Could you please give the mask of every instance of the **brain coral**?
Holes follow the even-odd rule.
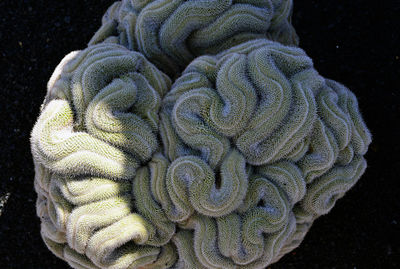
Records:
[[[35,166],[35,189],[38,194],[37,213],[41,220],[41,236],[50,250],[75,268],[83,269],[174,268],[264,268],[298,246],[316,218],[329,212],[337,200],[356,183],[366,168],[365,154],[372,138],[362,119],[355,96],[343,85],[320,76],[313,66],[312,60],[299,48],[282,44],[297,44],[297,37],[290,21],[292,0],[239,1],[211,0],[192,1],[172,0],[123,0],[112,5],[103,18],[103,24],[85,50],[72,52],[63,59],[50,79],[41,112],[31,134],[31,148]]]
[[[174,83],[143,56],[120,45],[105,42],[67,55],[56,69],[48,84],[48,90],[39,118],[32,131],[31,146],[36,170],[35,187],[38,194],[37,213],[42,220],[41,232],[44,242],[53,253],[66,261],[74,268],[264,268],[298,246],[316,218],[329,212],[336,200],[355,184],[367,167],[363,157],[372,138],[361,117],[355,96],[341,84],[323,78],[314,70],[312,62],[301,49],[262,39],[256,39],[238,45],[215,55],[200,56],[190,63]]]
[[[249,40],[262,37],[267,37],[285,44],[298,44],[298,38],[291,24],[292,0],[263,0],[259,1],[249,0],[203,0],[199,1],[167,0],[123,0],[114,3],[108,10],[104,16],[102,26],[88,44],[92,45],[103,41],[121,44],[132,50],[140,51],[153,63],[164,72],[173,77],[185,68],[187,64],[197,56],[207,53],[215,54],[225,49]]]

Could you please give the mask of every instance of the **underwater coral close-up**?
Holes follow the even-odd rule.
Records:
[[[66,55],[48,82],[48,92],[31,136],[31,147],[36,170],[35,189],[38,194],[37,213],[42,221],[41,234],[50,251],[76,268],[264,268],[298,246],[316,218],[329,212],[339,198],[359,180],[367,165],[363,157],[371,141],[371,136],[360,115],[356,98],[348,89],[336,82],[322,78],[313,67],[312,60],[299,48],[283,45],[265,38],[252,40],[253,35],[243,34],[247,38],[235,37],[244,30],[235,24],[233,29],[231,15],[240,23],[247,17],[239,11],[252,14],[257,10],[266,14],[273,13],[274,5],[266,0],[267,9],[260,10],[247,4],[236,4],[223,14],[224,1],[189,1],[177,6],[167,1],[154,1],[138,11],[134,8],[143,4],[137,0],[114,3],[104,18],[105,29],[95,34],[96,38],[110,32],[108,24],[138,22],[135,26],[126,27],[118,41],[90,42],[87,49]],[[201,41],[211,39],[205,47],[210,48],[219,35],[228,37],[229,42],[216,51],[195,49],[199,57],[195,58],[180,44],[191,43],[194,50]],[[166,70],[175,65],[169,63],[189,63],[182,73],[169,74],[170,78],[150,62]],[[177,41],[187,36],[188,31],[207,23],[212,30],[191,34],[191,41]],[[163,18],[168,9],[172,14],[160,25],[160,34],[153,34],[155,21]],[[267,29],[271,22],[246,21],[247,28],[262,24]],[[112,19],[114,13],[124,13],[119,20]],[[160,50],[158,41],[166,53],[151,53]],[[183,24],[188,26],[180,31],[175,30]],[[178,77],[172,85],[170,79]]]
[[[32,159],[21,172],[29,171],[24,179],[29,184],[2,183],[0,191],[0,218],[4,207],[6,223],[0,227],[0,235],[7,235],[1,244],[14,240],[11,231],[24,226],[35,239],[31,242],[17,241],[0,260],[8,260],[6,268],[19,268],[29,260],[22,268],[72,268],[76,269],[191,268],[239,269],[290,268],[370,268],[390,267],[395,264],[389,259],[400,249],[383,233],[365,236],[365,231],[377,221],[385,221],[388,233],[397,223],[396,207],[399,203],[392,194],[397,191],[381,184],[377,158],[381,137],[371,113],[375,85],[360,80],[356,83],[328,70],[338,70],[344,75],[347,67],[334,57],[327,60],[311,49],[319,46],[321,53],[326,45],[317,41],[299,21],[309,22],[308,10],[328,12],[317,4],[297,9],[297,2],[292,0],[145,0],[104,1],[99,7],[83,2],[78,7],[97,11],[88,27],[69,28],[64,38],[75,46],[57,43],[65,48],[40,77],[48,81],[35,90],[35,102],[24,130],[24,158]],[[384,193],[382,203],[390,200],[393,206],[376,214],[384,217],[369,224],[365,222],[375,209],[370,205],[379,197],[371,197],[372,190]],[[29,214],[12,225],[9,221],[22,209],[10,210],[25,188],[28,193]],[[20,260],[13,258],[14,245],[39,244],[42,257],[26,256]],[[367,253],[360,250],[366,241],[382,246],[378,253],[383,259],[365,260]],[[343,244],[354,247],[353,259],[338,260]],[[28,14],[37,10],[27,0]],[[370,80],[360,70],[352,74]],[[29,216],[31,224],[17,224]],[[310,266],[310,252],[318,262]],[[24,253],[35,249],[17,247]],[[68,15],[63,21],[68,25],[72,20]],[[331,241],[337,235],[345,241]],[[396,114],[386,113],[387,121]],[[81,31],[87,33],[85,37],[75,34]],[[19,40],[21,48],[28,45]]]

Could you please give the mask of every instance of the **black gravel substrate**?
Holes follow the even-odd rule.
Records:
[[[369,166],[364,176],[346,196],[340,200],[329,214],[317,220],[301,246],[269,268],[277,269],[306,268],[400,268],[399,226],[400,222],[400,179],[400,119],[400,100],[399,96],[400,60],[400,5],[400,1],[324,0],[296,0],[295,5],[293,23],[300,37],[301,46],[314,61],[315,67],[323,76],[342,82],[356,94],[364,118],[373,135],[373,142],[366,157]],[[0,268],[9,269],[19,268],[32,269],[68,269],[68,265],[50,253],[40,238],[40,225],[35,210],[36,193],[33,188],[34,173],[29,144],[30,131],[36,119],[45,93],[47,81],[62,57],[71,51],[85,48],[88,41],[100,24],[102,15],[113,0],[80,0],[58,1],[26,0],[1,0],[0,5],[0,71],[1,123],[0,136],[2,143],[0,150],[0,197],[10,192],[9,200],[4,206],[0,221]]]

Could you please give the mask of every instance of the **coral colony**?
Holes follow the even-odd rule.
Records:
[[[292,0],[196,0],[123,0],[112,5],[103,17],[102,25],[84,50],[70,53],[61,62],[50,79],[45,99],[31,136],[31,147],[35,165],[35,189],[38,194],[37,213],[41,220],[41,235],[48,248],[72,267],[77,269],[178,268],[264,268],[298,246],[316,218],[329,212],[334,205],[357,181],[366,169],[365,154],[371,141],[371,136],[361,117],[355,96],[343,85],[320,76],[313,66],[312,60],[297,46],[298,38],[290,22]]]

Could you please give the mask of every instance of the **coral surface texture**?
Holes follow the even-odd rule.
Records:
[[[363,157],[371,141],[371,135],[362,119],[355,95],[341,84],[323,77],[314,69],[312,60],[296,45],[298,40],[290,21],[292,1],[278,0],[265,1],[243,0],[239,1],[123,0],[112,5],[103,17],[103,24],[83,51],[70,52],[58,65],[48,83],[47,93],[31,135],[31,147],[35,168],[35,189],[38,195],[37,214],[41,220],[41,234],[46,245],[54,254],[76,269],[195,268],[235,269],[265,268],[299,245],[316,218],[329,212],[335,204],[360,178],[367,166]]]

